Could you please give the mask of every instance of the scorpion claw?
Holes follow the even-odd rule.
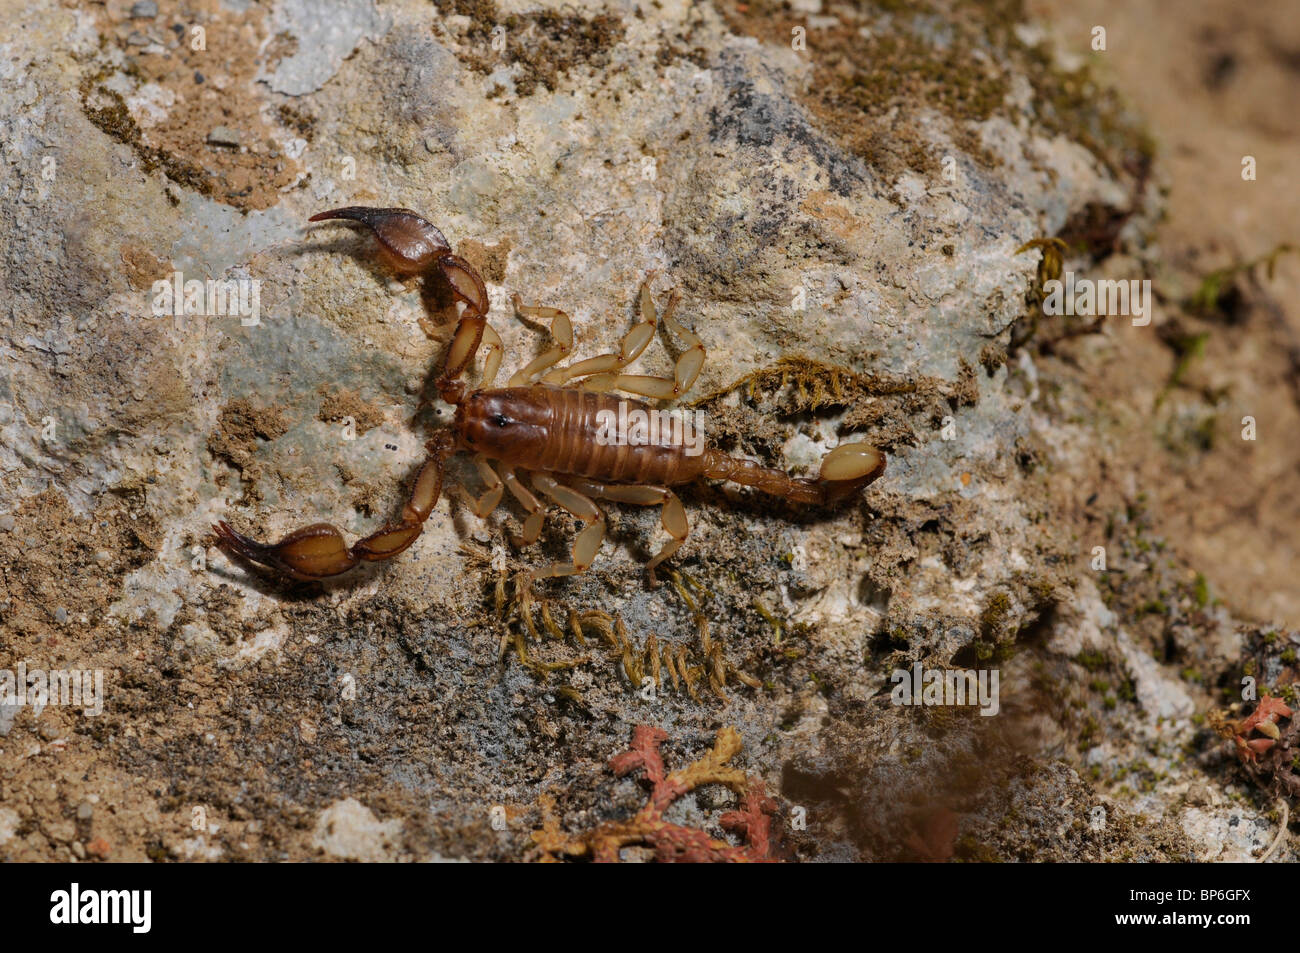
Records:
[[[309,221],[316,222],[341,219],[357,222],[369,228],[378,241],[385,258],[395,271],[403,275],[417,275],[451,252],[451,247],[441,232],[432,224],[411,210],[396,208],[376,208],[352,206],[330,210],[311,216]]]
[[[313,524],[290,533],[276,544],[264,544],[236,532],[223,520],[213,526],[222,549],[238,558],[270,568],[298,580],[311,580],[336,575],[352,568],[359,559],[344,544],[342,536],[332,525],[321,523]]]
[[[385,261],[398,275],[411,276],[423,274],[436,267],[449,286],[455,298],[465,303],[469,311],[476,315],[486,315],[489,308],[489,299],[483,280],[469,263],[452,253],[451,246],[438,228],[421,216],[408,209],[349,206],[318,213],[310,217],[311,222],[338,220],[355,221],[369,228],[376,238]]]

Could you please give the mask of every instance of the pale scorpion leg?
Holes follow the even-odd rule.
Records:
[[[485,353],[482,378],[478,386],[482,389],[489,389],[493,387],[504,353],[503,345],[499,335],[490,324],[485,323],[481,340]]]
[[[512,535],[512,542],[518,547],[529,546],[536,542],[540,535],[545,519],[545,506],[526,488],[518,477],[516,470],[507,470],[502,476],[506,486],[530,515],[526,518],[521,534]]]
[[[705,351],[700,338],[676,321],[674,314],[680,296],[674,290],[663,315],[664,326],[687,343],[687,348],[676,360],[672,379],[652,376],[615,373],[600,374],[584,382],[582,386],[595,390],[617,390],[652,398],[670,400],[678,398],[691,389],[699,374],[705,359]],[[647,306],[649,294],[643,292],[643,308]],[[636,333],[643,325],[639,325],[631,333]],[[649,303],[650,312],[653,316],[653,304]]]
[[[467,504],[477,517],[483,519],[490,515],[500,503],[505,485],[490,464],[486,456],[480,453],[474,456],[473,462],[487,489],[481,496],[475,498],[463,487],[456,487],[457,495]]]
[[[541,570],[531,571],[528,575],[533,580],[544,578],[582,574],[587,570],[594,560],[605,534],[606,523],[604,514],[594,502],[577,491],[562,485],[551,476],[539,473],[532,476],[533,486],[583,523],[585,527],[579,534],[572,547],[572,563],[554,563]]]
[[[646,566],[650,586],[658,587],[655,568],[674,554],[687,538],[689,527],[686,511],[679,497],[667,488],[650,486],[609,485],[578,478],[567,478],[566,483],[579,493],[592,498],[636,505],[662,505],[661,525],[671,538],[656,554]]]
[[[590,390],[608,390],[618,371],[635,361],[645,350],[654,336],[657,324],[656,311],[650,291],[650,284],[656,273],[651,271],[643,281],[638,295],[640,319],[622,339],[618,351],[596,356],[563,368],[554,368],[542,378],[545,383],[560,385],[576,378],[591,378],[580,385]]]
[[[571,321],[567,313],[559,309],[549,307],[524,305],[517,293],[512,298],[517,312],[528,317],[539,318],[547,318],[551,320],[551,333],[556,344],[527,365],[519,369],[509,378],[508,385],[512,387],[524,386],[536,382],[543,372],[565,358],[573,349],[573,334]]]

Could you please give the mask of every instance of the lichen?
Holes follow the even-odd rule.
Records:
[[[553,811],[554,799],[543,800],[544,826],[532,834],[537,859],[546,862],[569,860],[619,861],[621,852],[630,847],[649,847],[658,862],[774,862],[771,820],[777,811],[777,803],[766,795],[764,783],[729,764],[744,746],[734,727],[720,728],[711,751],[682,769],[667,774],[660,747],[669,736],[659,728],[641,725],[634,728],[631,749],[611,759],[609,768],[619,777],[641,770],[652,787],[645,805],[630,819],[606,821],[590,831],[575,835],[564,834]],[[743,839],[740,845],[712,837],[706,831],[667,821],[665,815],[671,806],[693,791],[707,785],[720,785],[732,791],[739,800],[738,809],[724,813],[719,820],[721,827]]]

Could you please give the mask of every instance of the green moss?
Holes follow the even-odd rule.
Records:
[[[1209,590],[1207,581],[1203,574],[1197,573],[1194,584],[1193,593],[1195,601],[1198,607],[1204,608],[1209,603]]]
[[[1095,672],[1109,667],[1109,660],[1104,653],[1097,651],[1084,650],[1074,657],[1075,662],[1081,665],[1089,672]]]
[[[980,615],[980,621],[981,633],[987,638],[997,640],[1004,632],[1012,606],[1011,599],[1006,593],[999,592],[993,594],[986,603]]]

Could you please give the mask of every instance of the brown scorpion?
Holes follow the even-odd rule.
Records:
[[[263,544],[236,532],[224,520],[213,526],[221,546],[229,553],[301,581],[343,574],[361,561],[388,560],[413,544],[440,496],[446,460],[457,451],[468,451],[487,489],[476,499],[465,494],[475,515],[487,518],[508,489],[528,513],[514,544],[525,547],[539,539],[549,500],[584,524],[572,546],[571,561],[528,572],[529,580],[582,573],[593,563],[606,531],[606,520],[596,500],[661,506],[661,525],[670,538],[647,565],[649,583],[656,585],[654,569],[675,553],[689,535],[685,507],[671,488],[705,478],[732,481],[792,501],[811,505],[842,502],[879,477],[886,467],[885,455],[865,443],[843,443],[824,456],[816,479],[801,478],[708,448],[693,454],[678,439],[647,443],[609,432],[608,421],[628,419],[627,409],[651,411],[651,404],[614,395],[615,390],[657,400],[677,399],[692,387],[706,358],[702,341],[673,318],[679,296],[673,291],[661,320],[685,345],[669,378],[622,373],[644,352],[657,330],[656,308],[650,292],[651,273],[639,288],[639,320],[622,339],[619,350],[559,367],[573,349],[573,329],[568,315],[559,309],[523,305],[516,294],[513,301],[519,315],[550,320],[553,346],[514,374],[503,389],[493,386],[503,353],[501,338],[486,321],[490,303],[484,281],[468,262],[456,255],[438,228],[411,210],[346,207],[318,213],[310,221],[350,220],[368,227],[377,239],[381,258],[402,276],[441,274],[462,309],[436,390],[455,410],[453,426],[436,430],[399,520],[348,547],[338,529],[323,522],[300,528],[274,544]],[[481,383],[473,388],[460,379],[482,345],[485,350]]]

